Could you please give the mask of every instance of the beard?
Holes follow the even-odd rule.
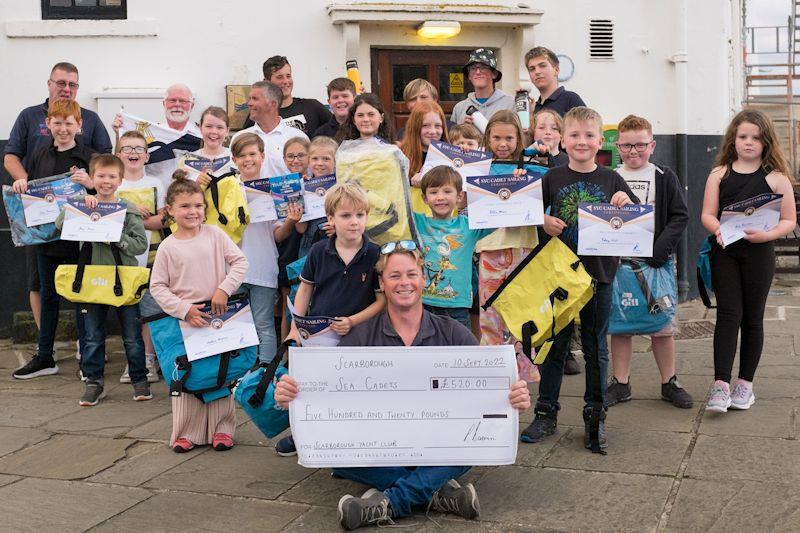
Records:
[[[166,115],[168,119],[174,122],[182,123],[188,121],[190,117],[190,112],[179,108],[175,108],[171,109],[168,109]]]

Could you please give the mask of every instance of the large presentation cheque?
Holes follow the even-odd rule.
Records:
[[[518,434],[518,413],[509,403],[508,396],[511,385],[517,381],[517,367],[513,346],[505,346],[289,348],[291,374],[298,382],[299,394],[290,404],[290,421],[300,464],[307,467],[490,465],[513,464],[516,457]]]

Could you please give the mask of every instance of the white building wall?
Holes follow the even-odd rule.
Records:
[[[261,62],[273,54],[288,55],[294,69],[295,95],[325,100],[325,84],[334,77],[344,75],[345,46],[341,26],[333,25],[325,9],[331,0],[239,0],[235,2],[128,0],[128,21],[41,21],[39,1],[0,0],[0,71],[5,73],[4,104],[0,110],[0,139],[6,139],[19,110],[45,99],[47,73],[54,62],[65,60],[75,63],[81,71],[78,101],[87,108],[98,109],[93,95],[110,90],[159,90],[177,81],[185,82],[197,92],[196,112],[211,104],[225,105],[225,84],[248,84],[261,78]],[[524,49],[539,43],[571,57],[575,63],[575,75],[565,86],[576,91],[611,124],[629,113],[643,114],[652,121],[658,134],[676,132],[676,105],[675,66],[669,59],[677,52],[678,0],[527,0],[532,9],[544,11],[540,24],[535,26]],[[729,67],[738,45],[738,22],[731,19],[739,0],[688,1],[691,9],[688,24],[688,134],[720,134],[735,104],[731,97],[741,80]],[[370,85],[369,46],[410,47],[427,45],[417,37],[411,25],[361,26],[358,58],[365,85]],[[470,48],[489,45],[508,55],[520,36],[515,28],[465,25],[457,38],[433,44]],[[612,17],[615,23],[615,60],[595,63],[588,60],[588,19],[594,17]],[[521,64],[517,77],[506,69],[502,88],[510,93],[521,84],[531,85]],[[54,36],[65,32],[115,34],[115,36]],[[516,7],[518,2],[496,0],[492,3]],[[466,4],[465,0],[440,1],[436,4]],[[157,99],[146,105],[159,106]]]

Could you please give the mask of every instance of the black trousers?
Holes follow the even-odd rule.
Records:
[[[762,352],[764,335],[763,320],[766,302],[775,270],[775,255],[773,242],[754,244],[739,240],[725,249],[716,246],[711,260],[712,280],[717,306],[717,318],[713,342],[715,379],[730,382],[739,334],[741,331],[739,378],[748,381],[753,380]]]

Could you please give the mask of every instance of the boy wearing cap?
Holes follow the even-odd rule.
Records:
[[[514,110],[514,100],[513,96],[495,88],[495,84],[502,78],[502,72],[497,69],[497,58],[491,49],[481,48],[472,52],[467,63],[462,70],[464,74],[473,86],[475,90],[469,93],[466,99],[459,102],[455,105],[450,119],[457,124],[471,123],[471,118],[465,113],[469,107],[473,106],[489,120],[496,111],[505,109]]]

